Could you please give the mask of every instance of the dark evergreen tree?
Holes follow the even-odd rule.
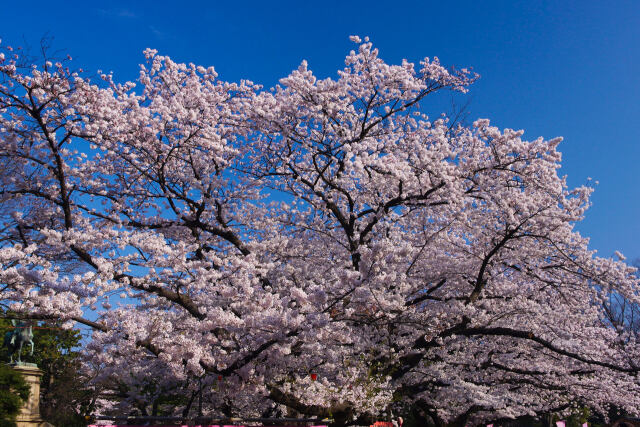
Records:
[[[28,385],[21,374],[4,364],[0,364],[0,427],[16,427],[15,419],[23,403],[28,399],[30,391]]]

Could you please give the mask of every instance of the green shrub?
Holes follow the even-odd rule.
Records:
[[[23,376],[18,372],[6,365],[0,363],[0,427],[15,427],[16,425],[14,421],[23,403],[27,401],[30,391],[30,387],[25,381]]]

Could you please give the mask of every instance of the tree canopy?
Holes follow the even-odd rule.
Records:
[[[638,279],[624,261],[597,257],[575,228],[589,205],[590,187],[569,188],[559,173],[561,138],[524,140],[522,131],[496,128],[486,118],[467,124],[443,114],[428,116],[432,94],[444,91],[466,92],[477,76],[468,69],[443,68],[437,58],[391,65],[384,62],[370,41],[352,37],[356,46],[335,78],[318,79],[304,62],[270,91],[248,81],[234,83],[220,80],[214,68],[177,63],[149,48],[137,82],[118,83],[111,73],[92,78],[66,60],[31,58],[5,45],[0,54],[0,217],[2,304],[26,317],[78,322],[95,329],[86,351],[101,380],[116,380],[125,395],[113,409],[133,412],[147,391],[184,387],[203,397],[206,414],[257,416],[282,411],[333,417],[337,426],[363,419],[393,405],[411,405],[438,422],[466,423],[588,406],[605,414],[611,404],[635,414],[640,403],[636,332],[614,327],[604,309],[612,291],[631,303],[638,303]]]

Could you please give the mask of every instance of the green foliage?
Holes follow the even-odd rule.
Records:
[[[30,390],[28,385],[21,374],[10,367],[3,364],[0,367],[0,427],[16,427],[13,421],[19,412],[22,405],[28,398]]]
[[[96,394],[94,389],[86,386],[87,378],[80,374],[81,370],[80,360],[76,359],[64,364],[60,364],[52,371],[51,380],[44,389],[41,400],[41,417],[55,426],[76,427],[87,427],[85,417],[93,413]]]
[[[35,348],[33,356],[29,356],[30,346],[24,346],[22,353],[22,360],[28,362],[37,364],[38,368],[42,370],[40,408],[42,418],[52,424],[58,426],[75,427],[86,426],[85,416],[92,414],[95,392],[85,384],[89,381],[82,375],[81,356],[79,351],[82,339],[79,329],[63,329],[59,323],[53,322],[38,322],[33,329]],[[10,320],[0,317],[0,334],[5,335],[12,327]],[[8,353],[6,348],[1,348],[0,353],[0,361],[5,362],[9,361]]]
[[[567,427],[580,427],[588,420],[590,413],[590,409],[586,408],[577,409],[569,416],[563,418]]]

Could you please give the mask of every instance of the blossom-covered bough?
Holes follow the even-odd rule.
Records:
[[[605,413],[611,405],[633,412],[640,403],[637,335],[612,327],[602,309],[612,291],[638,303],[638,284],[633,270],[620,260],[597,258],[574,228],[588,206],[589,187],[570,190],[558,175],[560,139],[523,141],[522,131],[500,130],[484,119],[467,126],[444,117],[428,118],[429,94],[444,90],[465,91],[477,76],[466,70],[445,69],[436,59],[388,66],[367,39],[352,38],[359,50],[350,53],[336,79],[317,79],[304,63],[270,91],[247,81],[228,83],[218,79],[215,69],[177,63],[149,49],[137,83],[117,84],[111,75],[100,75],[95,83],[64,61],[31,61],[7,46],[0,53],[0,190],[2,305],[28,318],[63,318],[95,329],[86,351],[101,380],[119,381],[130,394],[114,407],[121,412],[143,405],[142,389],[167,390],[178,383],[189,400],[176,414],[188,414],[198,393],[204,398],[204,413],[223,416],[273,414],[286,408],[308,416],[332,416],[337,426],[366,419],[393,405],[407,405],[438,423],[462,424],[587,406]]]

